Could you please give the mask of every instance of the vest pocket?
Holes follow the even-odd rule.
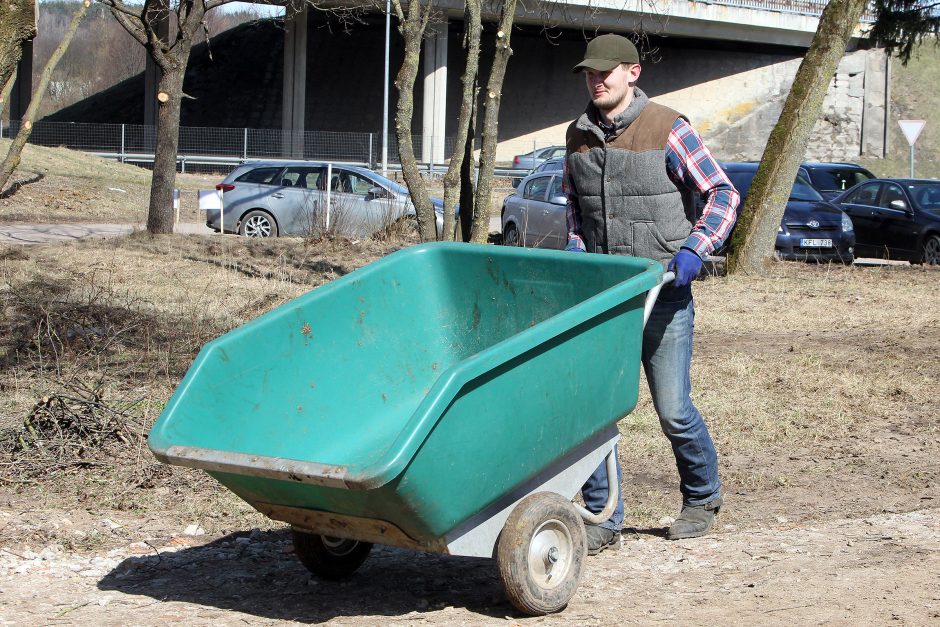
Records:
[[[674,240],[667,240],[653,222],[633,222],[633,249],[635,255],[659,260],[671,257],[680,249],[684,239]]]

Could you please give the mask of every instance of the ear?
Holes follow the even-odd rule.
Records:
[[[640,64],[636,63],[629,66],[627,71],[629,76],[629,81],[631,84],[635,83],[638,79],[641,72],[641,68]]]

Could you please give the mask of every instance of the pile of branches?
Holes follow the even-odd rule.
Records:
[[[146,430],[132,414],[135,404],[105,402],[101,384],[89,385],[72,382],[63,384],[61,392],[43,397],[38,401],[19,426],[7,429],[0,436],[0,453],[7,474],[25,478],[47,476],[52,473],[114,464],[123,458],[137,457],[145,444]]]

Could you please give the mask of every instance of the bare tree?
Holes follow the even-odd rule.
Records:
[[[510,36],[515,12],[516,0],[503,0],[496,38],[496,49],[488,80],[484,102],[484,118],[482,134],[482,143],[479,162],[479,174],[473,209],[473,220],[470,240],[479,243],[485,243],[488,235],[491,186],[495,162],[498,133],[498,116],[502,92],[502,87],[507,65],[512,52],[510,45]]]
[[[50,57],[43,70],[28,107],[22,119],[22,124],[0,168],[0,190],[6,185],[13,172],[19,164],[22,151],[31,132],[33,124],[44,94],[48,86],[53,70],[72,40],[80,22],[84,17],[92,0],[84,0],[74,14],[72,20],[61,41]]]
[[[208,33],[206,13],[235,0],[144,0],[142,5],[130,4],[122,0],[97,0],[109,8],[116,19],[147,51],[148,55],[159,69],[158,100],[155,155],[147,223],[147,231],[153,234],[168,234],[173,232],[173,217],[172,203],[175,181],[180,115],[183,92],[183,81],[191,50],[200,33]],[[302,6],[318,6],[311,0],[290,0],[287,4]],[[351,9],[339,7],[330,10],[349,14]]]
[[[415,209],[419,235],[422,241],[430,241],[436,239],[436,220],[432,203],[425,183],[417,167],[412,138],[412,123],[414,107],[414,84],[419,70],[422,41],[433,10],[433,0],[426,0],[426,4],[422,4],[420,0],[408,0],[404,8],[401,0],[392,0],[391,4],[399,21],[398,28],[404,42],[404,58],[395,80],[395,85],[399,93],[396,111],[396,133],[402,173]]]
[[[445,178],[444,238],[451,239],[453,231],[453,210],[456,194],[460,194],[462,235],[471,241],[485,242],[488,236],[491,183],[494,169],[502,85],[511,51],[510,36],[517,0],[502,0],[499,4],[499,19],[495,45],[496,49],[489,75],[484,103],[484,122],[478,177],[473,177],[473,149],[477,112],[476,96],[479,72],[479,57],[482,26],[482,6],[480,0],[465,0],[465,46],[467,50],[467,61],[462,79],[463,85],[460,114],[457,125],[457,141]],[[418,70],[422,40],[433,9],[431,2],[422,6],[418,0],[411,0],[405,11],[400,0],[392,0],[405,44],[405,55],[395,83],[400,93],[396,115],[396,131],[399,143],[399,154],[404,178],[415,206],[422,242],[435,239],[433,210],[425,183],[418,170],[411,137],[411,125],[413,114],[413,89]]]
[[[754,178],[732,239],[732,251],[729,256],[728,273],[764,273],[767,262],[773,258],[777,230],[781,221],[792,186],[833,75],[845,52],[847,43],[857,25],[868,0],[830,0],[822,13],[816,34],[798,70],[779,119],[768,140],[757,172]]]
[[[147,231],[153,234],[168,234],[173,232],[174,219],[172,205],[176,173],[179,123],[185,71],[193,43],[203,23],[206,11],[224,4],[226,0],[180,0],[172,9],[169,0],[145,0],[142,5],[128,5],[122,0],[98,0],[109,7],[116,20],[147,50],[149,56],[159,69],[158,102],[155,154],[147,222]],[[172,35],[164,35],[172,15],[176,32]]]
[[[482,26],[481,17],[481,6],[479,0],[465,0],[464,35],[463,45],[466,51],[466,61],[462,81],[462,96],[457,125],[457,132],[454,151],[444,178],[444,210],[443,227],[445,240],[452,239],[454,231],[454,209],[465,180],[472,188],[473,156],[474,137],[473,132],[478,86],[479,58]],[[460,230],[470,238],[470,224],[463,219],[464,227]],[[466,215],[472,216],[472,202],[463,204]],[[464,167],[465,163],[471,167]]]
[[[36,35],[35,23],[34,0],[8,0],[0,3],[0,85],[5,85],[15,73],[17,65],[22,57],[22,44]]]

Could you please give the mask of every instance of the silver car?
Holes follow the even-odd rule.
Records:
[[[512,169],[532,170],[542,164],[545,160],[560,157],[564,157],[566,153],[566,146],[551,146],[543,148],[539,148],[528,153],[514,156]]]
[[[556,249],[563,249],[567,242],[566,209],[567,199],[562,188],[563,171],[547,171],[530,175],[522,180],[516,192],[507,196],[503,203],[501,215],[502,231],[502,240],[504,245],[534,247]]]
[[[250,237],[274,237],[284,235],[308,235],[327,231],[347,236],[364,237],[387,228],[404,217],[416,214],[406,188],[392,180],[360,167],[305,161],[258,161],[243,164],[231,172],[216,188],[222,191],[222,211],[208,210],[206,225],[217,232],[236,233]],[[443,202],[433,198],[439,234],[443,224]]]

